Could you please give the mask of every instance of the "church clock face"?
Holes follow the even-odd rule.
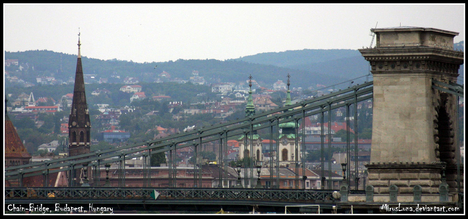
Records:
[[[77,123],[74,121],[72,123],[73,126],[76,126]]]
[[[287,145],[288,143],[287,139],[284,138],[282,141],[283,146],[284,145]]]

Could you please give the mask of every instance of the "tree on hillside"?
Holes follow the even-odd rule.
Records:
[[[166,159],[165,154],[164,152],[159,152],[161,153],[155,153],[151,155],[150,161],[150,165],[153,167],[157,167],[161,165],[162,163],[166,163]]]

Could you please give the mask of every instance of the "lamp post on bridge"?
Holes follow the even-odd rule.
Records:
[[[257,175],[258,175],[256,188],[263,188],[262,184],[261,186],[260,175],[263,161],[257,161]]]
[[[235,188],[242,188],[240,176],[241,169],[241,165],[237,165],[236,168],[236,170],[238,174],[237,185],[236,184]]]
[[[341,163],[343,174],[343,183],[346,183],[346,168],[347,164],[345,163]]]
[[[106,163],[108,164],[105,164],[106,177],[106,181],[104,186],[106,187],[110,187],[109,176],[110,164]]]

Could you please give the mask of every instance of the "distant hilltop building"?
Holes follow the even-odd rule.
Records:
[[[127,141],[130,137],[130,133],[123,130],[119,130],[115,129],[115,126],[111,126],[111,129],[103,131],[101,133],[103,140],[110,143],[123,142]]]
[[[205,84],[205,80],[204,77],[200,76],[199,77],[199,72],[195,70],[192,72],[192,76],[190,78],[190,82],[194,84],[198,84],[201,85]]]
[[[124,79],[124,83],[127,84],[135,84],[139,83],[139,82],[138,78],[134,77],[127,77]]]
[[[18,59],[6,59],[5,62],[5,66],[8,67],[11,65],[19,66],[17,65],[19,64]]]
[[[142,88],[142,86],[138,85],[125,85],[120,88],[120,91],[128,93],[132,93],[141,92]]]
[[[159,77],[169,79],[171,78],[171,76],[168,72],[164,71],[158,75]]]
[[[234,86],[234,84],[232,83],[216,83],[218,84],[213,84],[211,90],[214,93],[218,93],[227,94],[227,93],[232,91]]]
[[[144,92],[135,92],[133,96],[130,98],[130,102],[133,102],[135,100],[141,100],[146,98],[146,96]]]
[[[286,90],[286,88],[287,88],[285,83],[281,80],[279,80],[273,84],[273,89],[276,90]]]

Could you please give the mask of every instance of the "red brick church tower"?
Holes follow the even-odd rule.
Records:
[[[80,48],[81,45],[80,40],[80,33],[78,36],[78,54],[74,88],[73,97],[73,101],[71,106],[71,110],[69,118],[69,157],[74,156],[82,154],[90,153],[90,130],[91,128],[89,112],[86,101],[85,86],[83,74],[81,57]]]

